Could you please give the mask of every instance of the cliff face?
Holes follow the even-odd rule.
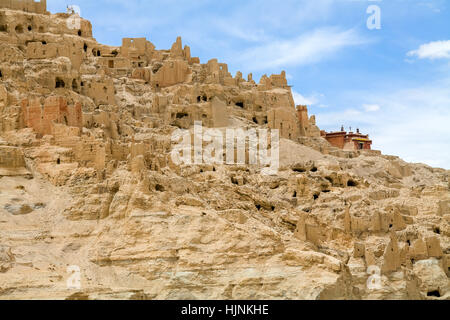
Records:
[[[263,77],[258,84],[249,76],[231,75],[226,64],[213,60],[203,65],[178,38],[170,50],[158,50],[147,39],[124,39],[122,47],[109,47],[95,42],[90,22],[64,14],[37,14],[0,8],[0,298],[106,299],[111,298],[148,299],[448,299],[450,295],[450,172],[422,165],[406,163],[399,158],[368,151],[348,152],[333,148],[322,138],[313,118],[309,119],[303,106],[297,111],[284,73]],[[278,129],[280,136],[280,165],[277,174],[263,175],[264,165],[252,164],[227,165],[218,163],[178,164],[171,155],[176,144],[172,136],[177,129],[185,129],[195,136],[193,126],[198,121],[224,135],[227,129]]]

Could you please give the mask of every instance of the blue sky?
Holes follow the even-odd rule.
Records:
[[[245,1],[229,0],[221,2],[214,0],[162,0],[158,1],[130,0],[124,1],[48,0],[48,9],[52,12],[64,12],[67,5],[78,5],[81,9],[81,16],[93,22],[95,38],[100,42],[111,45],[120,45],[122,37],[146,37],[160,49],[168,49],[178,36],[182,36],[184,43],[190,45],[193,56],[199,56],[203,64],[213,57],[228,64],[231,72],[242,71],[244,75],[252,72],[256,81],[263,75],[286,71],[297,102],[309,105],[311,114],[315,114],[322,130],[338,130],[341,125],[356,127],[371,135],[375,148],[386,154],[398,155],[409,162],[422,162],[434,166],[450,169],[450,0],[385,0],[379,1],[357,0],[253,0]],[[381,29],[369,30],[366,23],[370,15],[366,11],[370,5],[377,5],[381,10]]]

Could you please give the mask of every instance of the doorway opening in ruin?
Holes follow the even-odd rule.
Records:
[[[55,88],[63,88],[65,87],[65,83],[62,79],[58,78],[56,78],[56,83]]]
[[[27,28],[30,33],[32,30],[32,26],[28,26]]]
[[[17,25],[15,28],[16,33],[22,34],[24,31],[22,25]]]
[[[114,61],[113,60],[109,60],[108,63],[108,67],[110,68],[114,68]]]
[[[177,113],[176,116],[177,119],[181,119],[190,116],[186,113]]]

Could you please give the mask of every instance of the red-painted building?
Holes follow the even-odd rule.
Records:
[[[356,133],[351,131],[347,133],[342,126],[341,131],[337,132],[330,132],[330,133],[323,131],[321,132],[321,136],[326,139],[329,143],[335,147],[345,150],[353,151],[356,150],[371,150],[372,140],[369,139],[369,135],[365,135],[360,133],[358,128]]]

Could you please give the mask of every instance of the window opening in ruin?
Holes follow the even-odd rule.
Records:
[[[165,190],[165,189],[162,185],[158,184],[155,186],[155,190],[159,192],[164,192]]]
[[[313,198],[314,196],[314,200],[317,200],[319,198],[319,194],[314,194]]]
[[[85,42],[83,48],[86,53],[88,48],[88,47],[86,43]]]
[[[313,167],[311,170],[311,172],[317,172],[318,170],[318,168],[317,167]]]
[[[109,68],[114,68],[114,61],[113,60],[109,60],[108,64]]]
[[[268,117],[265,117],[264,120],[264,124],[268,124]]]
[[[101,54],[100,50],[97,50],[97,56],[99,56],[100,58]]]
[[[256,124],[258,124],[258,121],[256,117],[253,117],[253,122]]]
[[[47,42],[45,41],[40,42],[44,45],[47,45]]]
[[[28,31],[32,31],[32,26],[28,26],[27,30],[28,28]]]
[[[242,102],[237,102],[236,105],[237,106],[241,108],[244,108],[244,103]]]
[[[65,83],[62,79],[58,78],[56,80],[56,86],[54,87],[59,88],[63,88],[65,87]]]
[[[434,233],[439,234],[441,234],[440,228],[439,227],[435,227],[437,228],[434,228]]]
[[[2,72],[0,69],[0,78],[2,78],[3,77]]]
[[[297,191],[294,191],[293,198],[297,198]]]
[[[78,36],[81,36],[82,35],[82,31],[80,30],[78,30]]]
[[[60,165],[61,163],[61,161],[59,157],[57,160],[57,165]]]
[[[200,103],[201,101],[201,96],[198,96],[197,98],[197,102]]]
[[[16,33],[20,33],[19,34],[23,33],[23,27],[21,25],[17,25],[15,29]]]

